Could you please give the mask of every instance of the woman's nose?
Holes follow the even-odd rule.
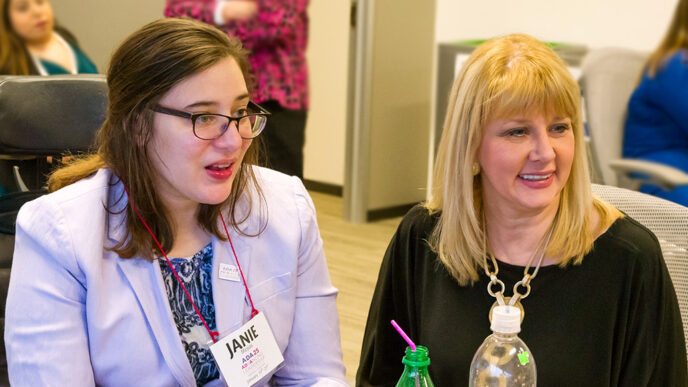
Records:
[[[530,153],[529,158],[532,162],[533,161],[549,162],[555,158],[555,154],[553,145],[552,140],[549,136],[545,135],[539,135],[534,137],[533,138],[533,146]]]
[[[215,146],[232,150],[235,150],[242,147],[244,139],[240,136],[238,128],[238,124],[236,121],[232,121],[222,135],[214,140],[213,141]]]
[[[30,14],[33,16],[39,16],[43,14],[43,10],[41,6],[37,4],[31,4],[30,7]]]

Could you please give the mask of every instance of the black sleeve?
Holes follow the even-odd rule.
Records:
[[[417,337],[417,323],[414,296],[414,263],[422,252],[425,244],[424,232],[419,233],[418,226],[422,228],[423,219],[427,217],[427,210],[421,207],[416,207],[409,212],[400,225],[385,253],[370,308],[362,346],[361,357],[356,379],[356,386],[395,386],[405,367],[401,362],[407,345],[390,323],[393,318],[411,338]]]
[[[648,232],[648,237],[643,238],[638,252],[644,256],[634,276],[631,286],[636,288],[630,290],[634,294],[630,313],[626,338],[627,347],[624,351],[621,375],[619,386],[688,386],[686,351],[685,340],[681,316],[675,291],[658,242],[655,236]]]

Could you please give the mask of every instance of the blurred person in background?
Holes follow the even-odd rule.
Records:
[[[303,178],[303,149],[305,142],[305,129],[309,102],[308,89],[308,77],[305,53],[307,44],[308,24],[307,8],[310,0],[167,0],[164,13],[166,17],[187,16],[209,24],[213,24],[228,34],[239,38],[250,53],[250,60],[256,76],[256,85],[251,98],[272,113],[262,139],[266,149],[267,166],[287,174]]]
[[[623,156],[627,158],[636,158],[665,164],[688,173],[688,0],[679,0],[670,26],[663,41],[650,57],[645,67],[639,84],[630,98],[623,142]],[[639,190],[657,196],[688,206],[688,186],[677,187],[672,190],[665,190],[653,184],[645,184]]]
[[[9,75],[43,75],[89,73],[97,73],[97,69],[93,62],[80,49],[74,36],[63,28],[56,25],[51,4],[49,0],[0,0],[0,9],[2,13],[0,20],[0,74]]]
[[[98,72],[94,64],[79,47],[76,39],[70,32],[56,24],[52,6],[49,0],[0,0],[0,70],[0,75],[46,75],[92,73]],[[36,158],[28,160],[0,160],[0,168],[11,168],[11,165],[18,165],[24,171],[38,171],[41,176],[50,172],[52,159]],[[30,184],[30,188],[39,188],[46,181],[41,178],[37,187]],[[0,186],[0,195],[6,192],[5,188]]]

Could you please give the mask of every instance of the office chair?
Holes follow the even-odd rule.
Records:
[[[611,186],[593,184],[592,189],[595,195],[616,207],[652,231],[657,237],[660,243],[661,249],[675,289],[679,304],[686,340],[688,344],[688,208],[672,202],[653,196],[639,192]]]
[[[46,181],[45,173],[49,171],[46,157],[60,158],[65,153],[76,154],[88,151],[92,146],[96,131],[104,121],[107,103],[107,89],[105,77],[96,75],[67,75],[63,76],[10,76],[0,77],[0,184],[12,191],[0,197],[0,330],[4,333],[4,315],[14,244],[15,221],[19,208],[26,202],[46,193],[43,186]],[[3,334],[0,338],[0,386],[8,386],[7,365]]]
[[[628,102],[639,80],[648,55],[627,49],[615,48],[605,48],[590,51],[583,61],[580,83],[584,100],[595,178],[595,182],[637,190],[643,183],[652,183],[667,189],[688,184],[688,174],[678,169],[662,164],[643,160],[622,158],[622,142]]]

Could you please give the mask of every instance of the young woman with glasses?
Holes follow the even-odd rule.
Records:
[[[235,334],[245,323],[266,319],[270,329],[243,334],[227,344],[226,356],[240,355],[245,362],[258,352],[241,352],[253,339],[271,336],[283,358],[250,385],[280,384],[346,386],[335,302],[337,291],[330,282],[312,202],[299,179],[255,166],[258,148],[255,143],[271,114],[249,100],[249,62],[239,42],[211,26],[189,20],[167,19],[150,23],[126,39],[113,55],[108,73],[109,105],[107,118],[98,134],[98,152],[59,169],[49,179],[51,193],[24,206],[18,215],[15,256],[7,306],[6,336],[10,382],[19,385],[137,385],[158,386],[224,385],[224,371],[210,347]]]

